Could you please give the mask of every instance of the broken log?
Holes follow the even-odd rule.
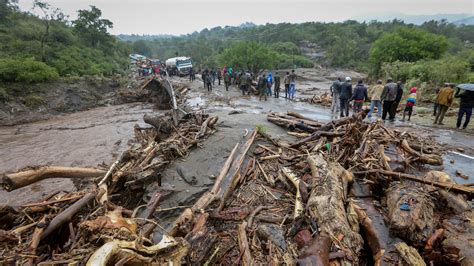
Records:
[[[248,266],[253,265],[253,261],[250,249],[246,232],[247,224],[248,223],[244,221],[242,224],[238,225],[238,240],[240,251],[242,255],[242,263],[244,266]]]
[[[70,221],[74,215],[78,212],[97,196],[97,192],[92,192],[87,194],[82,198],[70,206],[51,220],[48,226],[41,235],[40,240],[44,239],[64,224]]]
[[[226,199],[231,195],[233,190],[239,181],[240,177],[240,169],[247,153],[250,147],[253,143],[257,134],[257,130],[255,128],[252,133],[248,138],[245,144],[242,145],[231,166],[226,176],[222,180],[219,188],[216,194],[216,198],[219,202],[219,206],[216,211],[220,211],[224,206]]]
[[[400,144],[401,147],[407,152],[411,155],[416,157],[416,161],[418,161],[425,164],[436,165],[442,165],[443,161],[441,156],[436,154],[425,154],[418,152],[415,150],[411,148],[406,139],[403,139]]]
[[[416,187],[405,182],[393,182],[390,186],[386,193],[387,199],[388,216],[391,232],[401,237],[402,239],[409,240],[414,243],[421,243],[430,236],[434,228],[434,204],[428,194],[419,187]]]
[[[95,177],[100,176],[105,174],[105,171],[97,169],[89,168],[70,167],[48,166],[44,166],[36,168],[22,171],[16,173],[4,174],[0,183],[7,191],[11,191],[34,183],[48,178],[84,178]]]
[[[380,237],[379,233],[374,225],[373,221],[369,218],[366,212],[361,208],[354,203],[353,207],[358,216],[361,225],[363,230],[362,231],[364,234],[368,245],[371,250],[373,259],[374,261],[374,265],[378,266],[381,265],[381,260],[384,255],[385,251],[385,244]]]
[[[462,195],[453,193],[447,190],[442,189],[438,191],[441,199],[445,201],[448,207],[449,207],[457,213],[462,213],[470,209],[469,205]],[[429,171],[425,176],[426,179],[442,183],[451,184],[455,184],[455,182],[451,179],[449,175],[443,172],[439,171]]]
[[[465,194],[471,197],[474,196],[474,188],[469,187],[461,185],[454,183],[446,183],[438,182],[426,179],[422,177],[416,177],[418,176],[402,173],[389,171],[378,169],[362,171],[354,171],[351,173],[358,175],[371,174],[375,174],[377,173],[388,176],[393,177],[397,180],[401,180],[406,179],[413,181],[419,182],[425,184],[435,186],[441,188],[447,189],[449,191]]]
[[[331,245],[331,239],[326,236],[319,235],[313,239],[311,243],[305,248],[304,248],[297,261],[299,265],[311,265],[324,266],[329,265],[329,253]]]
[[[334,238],[341,235],[344,237],[341,241],[342,248],[352,259],[356,260],[363,246],[363,240],[359,233],[353,231],[348,222],[345,205],[345,192],[347,189],[348,180],[344,180],[350,175],[344,172],[348,172],[342,166],[337,163],[328,163],[320,154],[313,157],[315,162],[318,175],[324,177],[311,191],[307,205],[307,209],[311,217],[315,218],[322,234],[330,236]]]

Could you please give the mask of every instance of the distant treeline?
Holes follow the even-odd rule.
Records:
[[[162,60],[179,55],[192,57],[198,67],[216,67],[236,62],[229,60],[231,53],[252,50],[257,44],[260,51],[271,55],[259,57],[251,54],[253,58],[269,58],[271,62],[263,63],[268,68],[286,68],[306,66],[313,64],[302,53],[302,47],[311,43],[311,49],[322,56],[312,62],[325,66],[351,68],[370,73],[373,78],[391,74],[406,79],[419,79],[426,80],[436,73],[445,73],[441,79],[447,78],[452,82],[471,80],[474,67],[474,25],[457,25],[442,21],[428,21],[421,25],[406,24],[398,19],[390,22],[376,22],[362,23],[354,21],[348,21],[341,23],[327,23],[311,22],[299,24],[284,23],[247,27],[218,27],[176,37],[160,36],[156,39],[149,35],[145,40],[136,40],[140,36],[134,35],[135,42],[129,42],[135,52],[162,59]],[[247,68],[252,64],[252,58],[238,53],[237,57],[244,58],[238,67]],[[432,64],[449,68],[455,64],[456,73],[442,69],[435,70],[426,68]],[[404,73],[397,73],[391,63],[400,66],[400,62],[410,62],[403,69]],[[243,49],[245,45],[250,49]]]

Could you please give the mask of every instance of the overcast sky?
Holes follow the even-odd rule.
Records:
[[[243,0],[239,1],[213,0],[202,1],[197,0],[62,0],[45,0],[53,6],[61,9],[73,19],[75,18],[77,9],[87,9],[89,5],[94,5],[103,11],[103,17],[111,20],[115,25],[110,33],[117,34],[121,33],[130,34],[172,34],[176,35],[190,33],[215,26],[238,25],[244,22],[252,22],[258,24],[286,22],[329,21],[343,21],[354,17],[382,15],[390,13],[401,13],[411,15],[422,15],[458,13],[474,13],[474,0],[311,0],[279,0],[275,1],[267,0]],[[21,10],[31,10],[33,0],[18,0]]]

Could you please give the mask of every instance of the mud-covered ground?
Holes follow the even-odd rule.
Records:
[[[266,121],[266,113],[270,111],[284,112],[294,111],[309,117],[323,121],[328,121],[332,118],[329,108],[298,101],[289,101],[282,98],[273,98],[260,102],[257,96],[241,96],[241,92],[234,85],[227,92],[223,85],[215,85],[213,92],[207,92],[199,78],[191,83],[185,78],[172,77],[172,82],[178,86],[190,87],[186,100],[187,109],[202,109],[211,114],[219,116],[218,131],[202,143],[203,148],[193,149],[188,156],[171,164],[162,174],[164,187],[173,191],[161,201],[159,210],[162,226],[166,227],[183,208],[192,204],[214,181],[234,145],[241,140],[245,133],[258,125],[263,126],[273,136],[292,139],[283,129]],[[128,141],[133,137],[133,126],[137,123],[143,125],[141,119],[145,113],[157,112],[148,104],[126,104],[122,105],[101,107],[87,111],[55,117],[49,120],[35,123],[0,128],[0,142],[2,146],[0,153],[0,172],[15,171],[28,166],[46,164],[54,165],[94,167],[103,163],[110,164],[127,146]],[[413,130],[434,137],[453,151],[446,155],[444,169],[454,177],[457,169],[470,176],[469,180],[455,179],[461,183],[474,183],[474,172],[472,166],[474,162],[474,141],[472,129],[466,131],[454,130],[447,127],[432,127],[428,115],[421,117],[415,115],[411,123],[398,121],[390,125],[405,130]],[[307,97],[327,91],[334,78],[340,76],[364,77],[362,75],[351,72],[311,69],[298,70],[297,97]],[[66,179],[57,179],[44,181],[10,193],[0,190],[0,201],[16,205],[38,200],[56,190],[74,190],[74,185]],[[444,123],[449,125],[451,117]],[[175,208],[169,212],[168,208]]]
[[[0,126],[6,126],[34,122],[48,119],[56,116],[60,114],[64,114],[87,110],[92,108],[114,104],[119,104],[120,100],[116,96],[118,90],[125,85],[126,80],[120,77],[107,78],[90,76],[92,77],[69,78],[65,78],[58,81],[48,83],[28,84],[4,84],[1,86],[9,89],[10,93],[8,102],[0,102]]]

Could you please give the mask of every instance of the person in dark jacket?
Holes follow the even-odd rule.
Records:
[[[456,126],[459,129],[461,125],[462,119],[465,113],[466,117],[466,118],[462,128],[466,129],[470,121],[470,119],[472,115],[472,110],[474,106],[474,91],[468,91],[466,90],[461,93],[459,87],[453,97],[460,98],[460,104],[457,121]]]
[[[202,72],[201,77],[204,84],[204,88],[207,88],[207,77],[209,74],[208,70],[206,69]]]
[[[258,82],[257,84],[259,93],[259,101],[262,101],[263,96],[264,97],[266,102],[267,100],[267,92],[266,94],[267,79],[265,75],[266,74],[261,74],[263,75],[259,77]]]
[[[275,72],[275,74],[273,78],[274,80],[274,94],[275,98],[279,98],[280,86],[280,76],[278,72]]]
[[[391,111],[392,105],[396,99],[397,95],[398,88],[397,84],[393,82],[392,78],[387,78],[387,83],[384,88],[382,92],[381,99],[383,102],[383,106],[382,119],[386,121],[387,114],[389,114],[390,112],[389,120],[392,121],[394,120],[394,116],[392,116]]]
[[[354,90],[354,92],[350,100],[354,100],[353,111],[355,113],[362,111],[362,107],[364,102],[368,100],[368,98],[367,87],[363,84],[363,80],[358,80],[358,84],[356,86]]]
[[[401,100],[403,96],[403,85],[401,81],[398,81],[397,84],[397,92],[395,100],[392,105],[391,107],[390,114],[391,119],[395,119],[397,109]]]
[[[341,84],[340,91],[340,117],[349,116],[349,101],[352,97],[352,89],[351,78],[346,76],[345,81],[345,82]]]

